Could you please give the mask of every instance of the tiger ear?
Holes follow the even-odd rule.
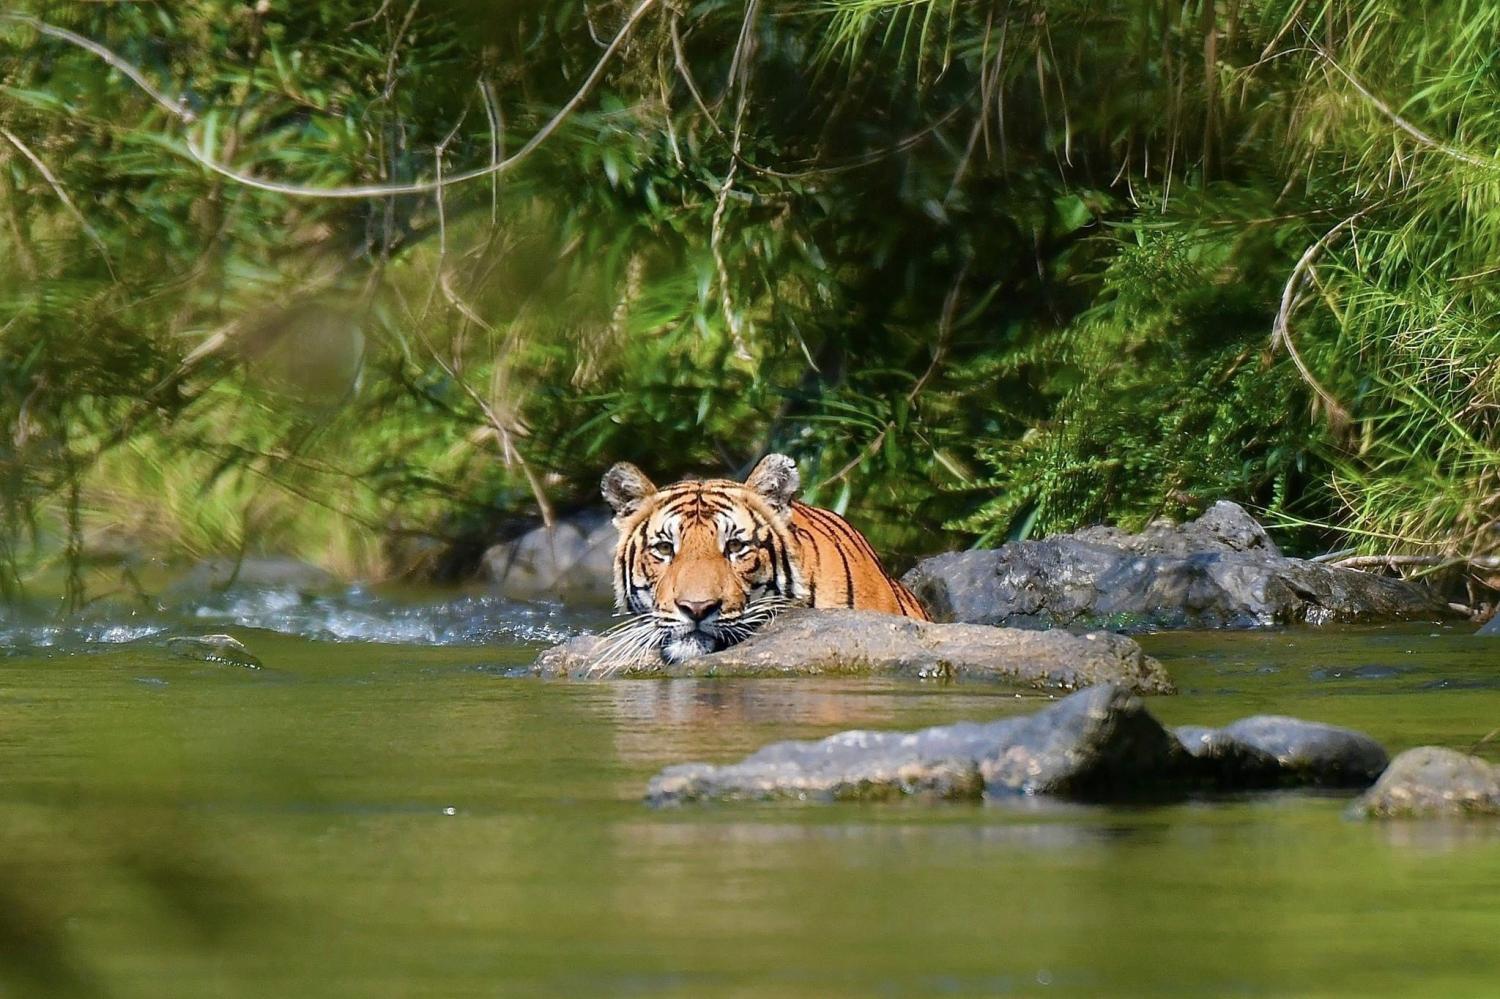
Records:
[[[758,463],[745,482],[746,486],[758,494],[780,515],[789,516],[791,503],[798,493],[801,485],[799,472],[793,459],[785,455],[773,453],[766,456]]]
[[[628,462],[620,462],[611,467],[601,479],[601,493],[614,511],[616,521],[625,519],[640,509],[645,500],[656,492],[656,487],[640,469]]]

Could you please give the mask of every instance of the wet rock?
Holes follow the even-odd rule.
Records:
[[[1230,787],[1310,786],[1365,787],[1378,777],[1390,761],[1385,749],[1371,737],[1353,730],[1281,716],[1253,716],[1219,729],[1188,726],[1176,728],[1175,736],[1191,756],[1207,765],[1206,777]]]
[[[173,655],[182,658],[252,669],[262,669],[262,663],[241,641],[227,634],[212,634],[200,636],[179,636],[167,639],[164,644]]]
[[[869,611],[799,610],[786,613],[742,643],[713,654],[671,665],[654,658],[621,671],[627,676],[729,676],[868,675],[1001,681],[1027,688],[1058,691],[1111,682],[1141,693],[1170,693],[1175,691],[1165,670],[1130,638],[1110,633],[1071,634],[955,624],[932,624]],[[534,663],[533,672],[544,676],[587,676],[600,674],[602,643],[598,636],[583,636],[548,650]]]
[[[168,589],[168,596],[174,600],[231,589],[280,589],[308,593],[325,592],[336,585],[336,578],[325,570],[293,558],[277,556],[248,556],[242,559],[227,557],[214,557],[201,560],[172,582]]]
[[[1198,791],[1317,785],[1367,785],[1385,764],[1384,751],[1360,734],[1285,718],[1253,718],[1218,730],[1195,728],[1170,732],[1148,713],[1140,699],[1119,685],[1105,684],[1074,694],[1035,714],[985,723],[960,723],[911,732],[849,731],[816,742],[782,742],[765,747],[738,763],[722,766],[695,763],[666,768],[649,782],[646,799],[656,804],[712,800],[881,800],[910,796],[969,800],[1017,795],[1055,795],[1087,801],[1186,795]]]
[[[605,601],[613,598],[612,572],[617,533],[607,512],[599,509],[581,512],[559,520],[550,528],[539,526],[513,539],[490,547],[481,559],[482,572],[502,595],[517,599],[555,598],[559,599]]]
[[[1429,746],[1410,749],[1397,756],[1373,787],[1356,802],[1351,810],[1355,815],[1365,817],[1433,817],[1475,815],[1500,815],[1500,768],[1481,759],[1449,749]]]
[[[1303,622],[1313,624],[1452,616],[1445,602],[1425,587],[1402,580],[1285,557],[1253,518],[1235,504],[1221,501],[1197,520],[1181,525],[1158,521],[1137,535],[1104,526],[1041,540],[1011,543],[993,550],[950,553],[923,560],[903,580],[939,619],[1006,626],[1215,627],[1251,627]]]

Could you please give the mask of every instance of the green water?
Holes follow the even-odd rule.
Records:
[[[413,647],[325,643],[239,629],[268,667],[260,672],[174,659],[151,641],[100,651],[0,657],[0,995],[221,996],[465,996],[1500,995],[1500,822],[1370,824],[1343,818],[1347,798],[1289,794],[1133,808],[1016,804],[645,808],[639,800],[646,779],[666,763],[733,759],[775,738],[816,737],[849,727],[897,728],[1031,711],[1040,701],[987,687],[841,680],[544,682],[506,677],[535,647]],[[1151,702],[1164,721],[1217,723],[1255,712],[1289,713],[1366,729],[1394,750],[1428,741],[1467,748],[1500,725],[1500,644],[1454,629],[1147,635],[1185,693]],[[1500,759],[1500,739],[1479,751]]]

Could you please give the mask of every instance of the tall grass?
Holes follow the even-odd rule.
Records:
[[[590,499],[600,467],[626,457],[662,476],[743,467],[770,446],[797,454],[814,499],[846,509],[897,553],[1195,511],[1225,495],[1271,513],[1307,548],[1346,544],[1421,568],[1462,563],[1482,577],[1497,548],[1495,262],[1497,258],[1495,57],[1500,3],[1155,2],[846,0],[792,7],[718,3],[635,15],[636,5],[409,3],[256,7],[200,0],[180,4],[22,5],[21,11],[104,45],[188,110],[168,109],[86,48],[1,20],[0,190],[0,406],[11,428],[0,455],[8,581],[104,538],[125,536],[154,551],[292,550],[357,575],[398,571],[414,538],[481,538],[512,514],[553,514]],[[517,169],[431,193],[325,200],[297,189],[434,181],[514,153],[562,108],[573,109]],[[583,100],[573,99],[622,24],[630,31]],[[242,184],[194,163],[188,143],[257,182]]]

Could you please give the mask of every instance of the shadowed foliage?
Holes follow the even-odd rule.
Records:
[[[507,518],[589,502],[601,468],[630,459],[661,475],[744,469],[773,447],[798,457],[811,499],[850,513],[897,560],[944,546],[1000,541],[1097,522],[1189,515],[1226,496],[1270,512],[1302,547],[1347,545],[1421,571],[1493,572],[1500,513],[1500,347],[1491,271],[1500,239],[1494,61],[1500,5],[1220,0],[1179,5],[925,0],[647,4],[243,3],[20,4],[0,25],[0,407],[10,431],[0,443],[5,585],[60,568],[71,600],[84,599],[88,567],[149,552],[293,551],[351,575],[430,569],[435,546],[488,536]],[[512,156],[540,135],[535,151],[500,172],[414,193],[311,197],[339,186],[434,185]]]

